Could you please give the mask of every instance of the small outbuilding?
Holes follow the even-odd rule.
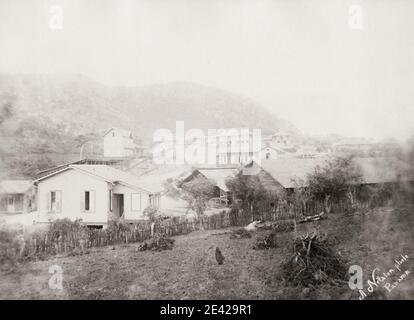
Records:
[[[32,182],[29,180],[2,180],[0,183],[0,213],[13,214],[27,213],[34,210],[36,204],[35,201],[35,194]]]

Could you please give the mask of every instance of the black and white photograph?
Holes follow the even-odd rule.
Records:
[[[0,300],[158,300],[154,315],[191,317],[229,315],[232,319],[256,314],[255,301],[298,300],[414,300],[414,1],[401,0],[0,0]],[[191,301],[203,301],[203,308],[191,306]]]

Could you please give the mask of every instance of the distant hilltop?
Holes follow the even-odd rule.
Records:
[[[37,171],[63,163],[79,159],[81,153],[92,157],[91,153],[102,154],[102,137],[109,128],[117,127],[129,130],[139,139],[138,144],[151,146],[154,131],[161,128],[174,129],[177,121],[184,121],[185,129],[198,128],[205,132],[209,129],[220,128],[260,128],[263,134],[271,134],[281,130],[290,134],[293,139],[300,139],[301,133],[292,124],[279,118],[267,109],[248,98],[218,89],[191,83],[182,82],[135,87],[109,87],[82,75],[74,74],[53,74],[41,75],[0,73],[0,134],[2,138],[0,149],[0,169],[8,176],[21,175],[30,177]],[[94,141],[99,146],[95,146],[90,141]]]
[[[58,125],[63,130],[77,134],[87,134],[93,132],[103,132],[112,126],[130,129],[137,136],[142,137],[144,142],[149,142],[155,129],[163,128],[174,129],[176,121],[184,121],[186,129],[197,128],[202,130],[233,127],[260,128],[265,133],[272,133],[277,130],[282,130],[290,133],[293,137],[301,135],[299,130],[290,123],[281,119],[262,106],[248,98],[218,89],[191,83],[184,82],[134,87],[108,87],[82,75],[72,74],[29,75],[21,74],[9,74],[1,73],[0,78],[0,104],[10,103],[12,110],[13,116],[16,121],[23,121],[28,118],[33,119],[40,124],[48,126]]]

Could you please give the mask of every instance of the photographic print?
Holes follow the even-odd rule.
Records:
[[[157,315],[228,315],[239,316],[255,314],[254,300],[412,300],[414,296],[413,267],[414,231],[414,1],[405,0],[210,0],[0,0],[0,300],[162,300]],[[172,304],[178,300],[205,301],[202,307]]]

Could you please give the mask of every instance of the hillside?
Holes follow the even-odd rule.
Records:
[[[136,135],[142,137],[144,144],[150,145],[154,130],[161,128],[174,129],[176,121],[181,120],[185,122],[186,129],[199,128],[205,131],[210,128],[220,128],[239,127],[260,128],[265,132],[280,130],[289,132],[294,136],[299,136],[299,132],[294,126],[272,114],[266,109],[250,99],[214,88],[184,82],[136,87],[108,87],[81,75],[72,74],[29,75],[2,73],[0,77],[0,133],[2,141],[0,149],[1,160],[6,163],[20,161],[22,156],[34,154],[44,157],[51,155],[51,160],[43,159],[39,166],[35,157],[30,157],[31,164],[24,174],[31,173],[32,167],[41,168],[53,163],[71,159],[78,155],[81,144],[87,140],[94,139],[100,141],[103,132],[113,126],[131,129]],[[16,164],[17,172],[20,165]]]
[[[90,133],[92,128],[94,131],[105,130],[111,126],[119,126],[132,129],[136,134],[141,135],[145,138],[151,138],[154,130],[161,127],[174,128],[176,120],[184,120],[188,126],[204,129],[213,128],[241,127],[260,128],[267,131],[282,129],[297,135],[299,131],[289,123],[280,119],[250,99],[214,88],[184,82],[136,87],[107,87],[84,76],[69,74],[43,75],[18,75],[0,74],[0,102],[3,103],[7,97],[13,99],[13,107],[16,117],[20,120],[30,117],[41,119],[45,122],[62,125],[64,129],[79,134]]]

